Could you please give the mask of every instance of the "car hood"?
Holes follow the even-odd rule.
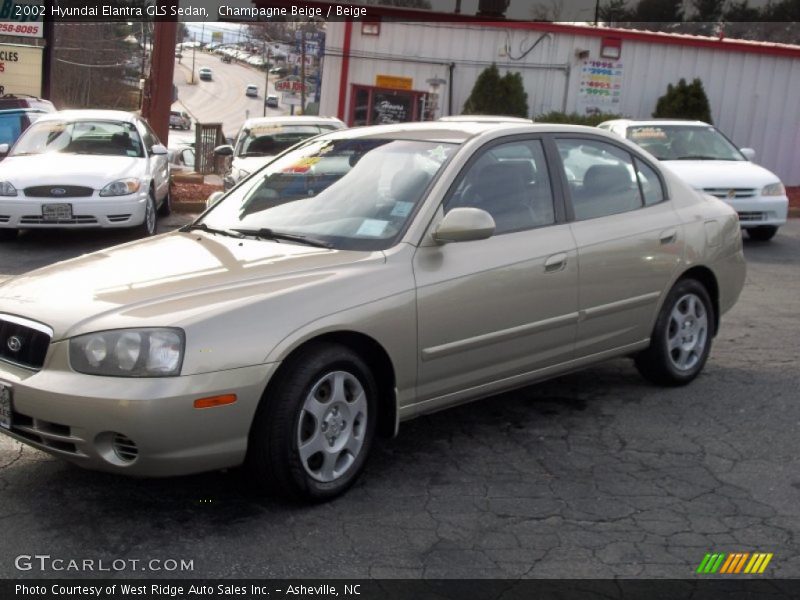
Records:
[[[293,288],[306,287],[321,279],[329,279],[342,266],[375,258],[371,252],[343,251],[252,239],[240,239],[200,232],[174,232],[111,248],[45,267],[0,283],[0,312],[14,314],[41,322],[53,328],[55,340],[91,331],[135,326],[183,326],[206,318],[216,311],[224,311],[266,295],[283,293]]]
[[[241,169],[247,171],[248,173],[252,173],[266,164],[275,157],[269,156],[262,157],[235,157],[232,162],[232,167],[235,169]]]
[[[748,161],[672,160],[674,161],[662,161],[663,164],[696,189],[711,188],[760,188],[769,184],[778,182],[779,178],[767,169]]]
[[[0,180],[10,181],[18,190],[33,185],[67,185],[88,186],[98,190],[114,180],[130,177],[143,177],[146,162],[143,158],[120,156],[108,156],[65,154],[43,154],[40,155],[9,157],[0,163]]]

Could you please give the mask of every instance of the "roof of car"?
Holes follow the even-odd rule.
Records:
[[[603,122],[599,126],[606,125],[640,126],[659,126],[663,125],[680,126],[710,126],[710,124],[702,121],[696,120],[668,119],[654,119],[646,120],[624,119],[616,119]]]
[[[47,121],[54,120],[58,121],[71,120],[96,120],[113,121],[134,122],[138,116],[131,112],[115,110],[83,109],[76,109],[74,110],[65,110],[53,113],[49,113],[42,116],[38,121]]]
[[[497,123],[505,122],[512,123],[532,123],[533,120],[524,118],[499,115],[452,115],[439,118],[438,121],[451,122],[474,122]]]
[[[264,117],[252,118],[245,121],[242,129],[249,129],[261,125],[305,125],[328,123],[345,125],[340,120],[334,117],[320,116],[286,116]]]
[[[502,131],[509,134],[522,133],[536,133],[567,132],[609,136],[610,134],[596,128],[576,125],[553,124],[526,122],[509,122],[465,120],[455,121],[418,122],[362,127],[336,132],[335,136],[348,137],[398,138],[413,140],[446,141],[456,143],[460,143],[481,134],[494,131]]]

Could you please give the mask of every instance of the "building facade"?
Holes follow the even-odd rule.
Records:
[[[800,46],[535,22],[477,22],[473,21],[407,22],[385,18],[379,21],[328,22],[321,90],[320,114],[339,116],[351,126],[432,119],[460,113],[480,72],[493,63],[504,72],[521,72],[532,118],[551,111],[588,113],[607,112],[634,118],[650,118],[659,96],[680,79],[701,78],[710,102],[714,123],[740,147],[752,147],[757,151],[756,161],[778,174],[787,185],[800,185]]]

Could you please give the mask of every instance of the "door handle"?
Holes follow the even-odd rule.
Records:
[[[660,235],[660,243],[665,245],[674,243],[677,239],[677,229],[669,229],[664,231]]]
[[[552,255],[545,260],[544,267],[545,272],[555,272],[563,270],[566,265],[567,259],[567,254],[562,252]]]

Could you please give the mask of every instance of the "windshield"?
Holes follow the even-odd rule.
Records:
[[[405,228],[430,183],[457,148],[456,144],[388,139],[315,139],[275,160],[234,190],[201,219],[209,229],[228,231],[246,230],[253,232],[266,229],[271,234],[302,236],[315,243],[339,249],[379,250],[391,247]]]
[[[714,127],[707,125],[690,126],[686,125],[664,125],[630,126],[627,130],[627,138],[643,148],[660,160],[713,160],[742,161],[746,160],[737,147],[732,143]]]
[[[236,156],[240,157],[269,156],[274,156],[303,140],[326,132],[333,131],[336,127],[329,125],[296,125],[264,124],[245,130],[241,133],[237,142]]]
[[[102,121],[79,121],[73,122],[48,120],[35,123],[21,136],[10,156],[32,155],[50,153],[60,153],[143,157],[142,143],[134,124],[126,122]]]

